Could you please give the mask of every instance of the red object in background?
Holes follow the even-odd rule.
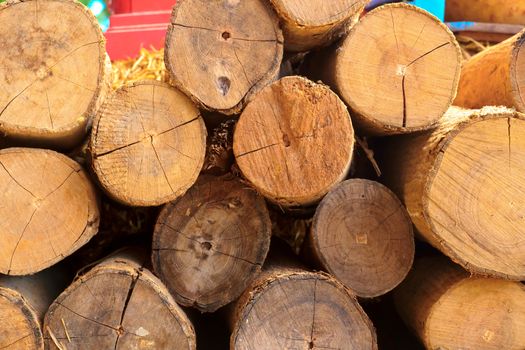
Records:
[[[107,50],[111,60],[117,60],[136,57],[142,47],[148,48],[153,47],[157,49],[164,47],[166,31],[170,22],[171,10],[176,0],[113,0],[111,3],[112,14],[110,18],[110,26],[107,32],[105,33],[107,41]]]

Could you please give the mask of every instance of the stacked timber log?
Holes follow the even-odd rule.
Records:
[[[111,88],[104,38],[93,15],[75,0],[10,0],[0,5],[0,42],[0,337],[0,349],[207,349],[222,349],[215,333],[221,333],[231,349],[390,349],[382,334],[387,320],[373,324],[366,311],[389,302],[424,346],[430,349],[525,349],[525,265],[525,194],[523,189],[525,162],[525,104],[522,92],[525,78],[524,32],[463,63],[456,38],[436,17],[406,3],[382,6],[362,16],[365,0],[178,0],[172,12],[164,52],[156,51],[155,62],[164,69],[153,73],[143,50],[138,61],[125,64],[136,75],[141,66],[160,81],[135,79],[127,74],[118,74]],[[514,19],[497,10],[493,1],[481,0],[498,20]],[[451,0],[448,16],[463,16],[464,4]],[[220,322],[208,334],[202,330],[209,313]],[[293,249],[283,248],[273,236],[286,237]],[[470,6],[471,16],[480,11]]]

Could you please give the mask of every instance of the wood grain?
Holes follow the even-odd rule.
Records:
[[[0,218],[0,273],[11,275],[23,275],[38,272],[60,261],[87,243],[98,232],[99,218],[99,211],[96,191],[85,172],[78,163],[63,155],[52,151],[36,149],[10,148],[0,150]]]
[[[76,1],[68,0],[32,0],[26,1],[16,0],[0,4],[0,25],[4,28],[10,28],[9,34],[4,33],[0,48],[0,132],[12,139],[36,143],[40,145],[63,148],[69,148],[81,142],[86,133],[88,123],[93,114],[105,81],[109,79],[105,66],[105,40],[96,19],[86,7]]]
[[[502,2],[498,0],[447,0],[445,18],[446,21],[463,21],[484,22],[510,24],[525,24],[525,2],[521,1],[506,1]]]
[[[276,15],[264,0],[220,0],[216,1],[200,0],[182,0],[176,2],[167,35],[165,56],[166,66],[177,87],[184,92],[203,108],[228,114],[238,114],[253,94],[272,81],[276,79],[283,54],[283,37]]]
[[[262,90],[246,108],[243,112],[236,127],[234,135],[234,153],[238,165],[243,174],[261,194],[282,206],[305,205],[313,204],[321,198],[335,185],[344,179],[349,169],[352,158],[354,143],[353,127],[345,105],[328,87],[314,83],[302,77],[294,76],[283,78]]]
[[[163,204],[180,196],[195,182],[204,162],[206,146],[206,129],[198,110],[188,98],[178,91],[166,84],[154,81],[143,81],[119,89],[105,103],[98,114],[94,124],[90,142],[91,162],[103,189],[114,199],[126,205],[137,206],[154,206]]]

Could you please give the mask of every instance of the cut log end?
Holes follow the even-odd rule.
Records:
[[[234,133],[234,153],[238,164],[243,174],[254,186],[262,194],[278,204],[285,206],[313,204],[328,192],[334,185],[343,180],[349,169],[352,157],[354,142],[353,127],[346,107],[334,92],[325,86],[314,83],[301,77],[294,76],[284,78],[263,89],[246,108],[240,118]]]
[[[155,270],[171,291],[176,300],[182,305],[195,307],[202,311],[212,312],[237,298],[259,273],[269,248],[271,233],[271,223],[264,199],[251,189],[235,178],[204,176],[178,201],[165,206],[159,217],[153,238],[153,264]]]
[[[206,129],[197,109],[188,98],[178,91],[163,83],[152,81],[144,81],[122,88],[106,101],[95,121],[91,138],[91,154],[93,167],[102,186],[109,195],[123,204],[135,206],[153,206],[163,204],[180,196],[195,182],[204,162],[206,146]]]
[[[376,182],[358,179],[346,181],[339,185],[325,197],[318,208],[313,221],[310,238],[312,252],[322,267],[331,273],[359,296],[368,298],[380,296],[396,287],[406,276],[412,265],[415,247],[411,221],[406,210],[394,194],[384,186]]]
[[[291,348],[306,349],[377,349],[375,330],[368,318],[352,295],[335,279],[321,273],[299,272],[281,270],[262,280],[243,296],[248,298],[238,306],[233,332],[230,341],[230,347],[237,350],[258,348],[277,349]]]
[[[213,1],[201,0],[183,0],[177,2],[172,15],[172,22],[167,33],[165,59],[167,68],[177,86],[205,109],[219,111],[226,114],[234,114],[239,112],[248,98],[258,90],[276,78],[283,54],[282,33],[279,27],[278,20],[268,4],[259,0],[250,1],[228,0]],[[213,15],[195,15],[196,13]]]
[[[56,299],[47,312],[44,323],[44,335],[46,348],[56,348],[56,342],[64,344],[64,348],[117,349],[139,348],[144,349],[196,349],[193,327],[182,310],[175,302],[160,281],[149,272],[130,260],[123,258],[116,258],[98,266],[77,280]]]
[[[0,132],[13,139],[59,147],[70,147],[80,142],[85,134],[87,125],[100,94],[106,75],[104,64],[105,56],[105,43],[103,35],[95,18],[87,8],[77,2],[58,0],[43,1],[32,0],[28,1],[11,1],[0,5],[0,27],[18,29],[4,36],[0,53],[0,87]],[[56,13],[60,13],[60,20],[56,19]]]
[[[353,111],[357,113],[357,121],[364,132],[372,134],[383,134],[406,133],[430,128],[440,119],[451,104],[456,94],[461,68],[461,52],[453,34],[436,18],[414,6],[403,4],[394,4],[380,7],[366,15],[351,31],[336,54],[334,76],[329,78]]]
[[[1,220],[0,227],[0,273],[12,275],[32,274],[44,269],[65,258],[86,243],[95,235],[98,229],[99,215],[96,192],[87,175],[76,162],[60,154],[45,150],[17,148],[11,148],[0,151],[0,193],[2,193],[2,203],[11,203],[13,206],[1,206],[0,211]]]
[[[0,287],[0,320],[3,320],[0,326],[0,349],[31,349],[44,350],[44,344],[39,320],[35,312],[22,295],[10,289]]]
[[[284,26],[285,48],[288,51],[301,52],[328,45],[332,43],[345,33],[352,22],[356,21],[366,5],[367,1],[361,0],[333,0],[329,2],[322,0],[271,0],[273,5]]]

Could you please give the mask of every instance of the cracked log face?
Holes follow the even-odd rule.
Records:
[[[427,349],[475,349],[494,350],[503,349],[516,350],[525,349],[525,286],[519,282],[473,277],[442,256],[417,260],[407,279],[394,292],[394,300],[399,313],[407,324],[422,341]]]
[[[152,257],[154,270],[168,287],[179,304],[195,307],[204,312],[212,312],[239,297],[249,284],[259,273],[269,248],[271,233],[271,223],[264,199],[245,184],[233,177],[223,177],[203,176],[189,192],[176,202],[167,204],[161,212],[154,232]]]
[[[467,108],[479,108],[488,105],[513,107],[520,111],[525,113],[525,30],[515,36],[476,55],[466,62],[463,67],[457,97],[454,102],[455,105]]]
[[[93,168],[104,190],[117,201],[129,206],[156,206],[178,198],[195,182],[204,162],[206,143],[206,129],[198,110],[188,98],[178,91],[163,83],[152,81],[144,81],[119,89],[105,102],[94,123],[91,139],[91,155]]]
[[[523,184],[525,180],[525,141],[521,136],[525,131],[525,116],[505,108],[488,107],[479,111],[450,111],[445,117],[441,126],[433,132],[413,137],[392,145],[398,153],[390,156],[392,165],[384,167],[390,183],[404,201],[417,229],[427,240],[473,273],[519,280],[525,279],[525,195]]]
[[[196,102],[206,109],[218,111],[227,114],[238,113],[252,94],[259,90],[277,77],[283,53],[283,40],[277,17],[267,2],[260,0],[179,0],[174,8],[171,23],[167,33],[165,59],[167,68],[176,85]]]
[[[0,321],[0,349],[16,350],[29,349],[44,350],[44,344],[39,321],[35,311],[22,295],[12,289],[0,287]]]
[[[11,275],[31,274],[47,268],[71,254],[90,240],[97,233],[99,221],[99,212],[95,189],[87,175],[77,163],[63,155],[52,151],[20,148],[10,148],[0,151],[0,203],[7,204],[0,206],[0,273]]]
[[[284,206],[305,205],[313,204],[325,195],[332,187],[345,178],[352,159],[354,143],[353,127],[346,107],[336,94],[327,87],[296,76],[281,79],[262,90],[244,110],[237,124],[234,135],[234,155],[243,174],[259,192],[274,202]]]
[[[394,4],[381,7],[367,14],[359,23],[354,26],[340,48],[336,51],[330,76],[327,80],[331,83],[354,112],[357,124],[364,133],[377,135],[405,133],[426,129],[432,126],[442,117],[455,97],[460,74],[461,62],[461,53],[453,34],[436,18],[414,6],[403,4]]]
[[[329,1],[323,0],[270,0],[284,26],[285,49],[288,51],[293,51],[297,52],[308,51],[314,48],[322,46],[327,46],[342,36],[353,23],[357,21],[364,8],[368,1],[366,0],[333,0]]]
[[[406,276],[412,265],[415,247],[411,221],[405,208],[393,193],[384,186],[376,182],[359,179],[353,179],[341,183],[325,197],[318,207],[312,223],[308,248],[319,264],[359,296],[368,298],[380,296],[396,287]]]
[[[0,4],[0,23],[3,28],[12,28],[8,35],[3,35],[0,44],[0,123],[0,132],[6,134],[7,138],[53,147],[70,147],[80,143],[85,134],[88,122],[100,93],[106,74],[104,67],[105,53],[105,42],[98,23],[89,10],[77,2],[68,0],[17,1]],[[60,20],[55,16],[60,13]]]
[[[185,314],[172,298],[164,285],[150,272],[128,258],[117,256],[97,266],[78,279],[55,300],[46,314],[44,324],[44,336],[46,349],[56,349],[58,343],[69,349],[196,349],[195,333],[193,327]]]
[[[370,321],[355,299],[344,286],[327,274],[274,268],[267,272],[243,294],[236,305],[233,316],[233,330],[230,340],[230,348],[235,350],[252,349],[371,349],[377,349],[376,336],[375,331]]]

